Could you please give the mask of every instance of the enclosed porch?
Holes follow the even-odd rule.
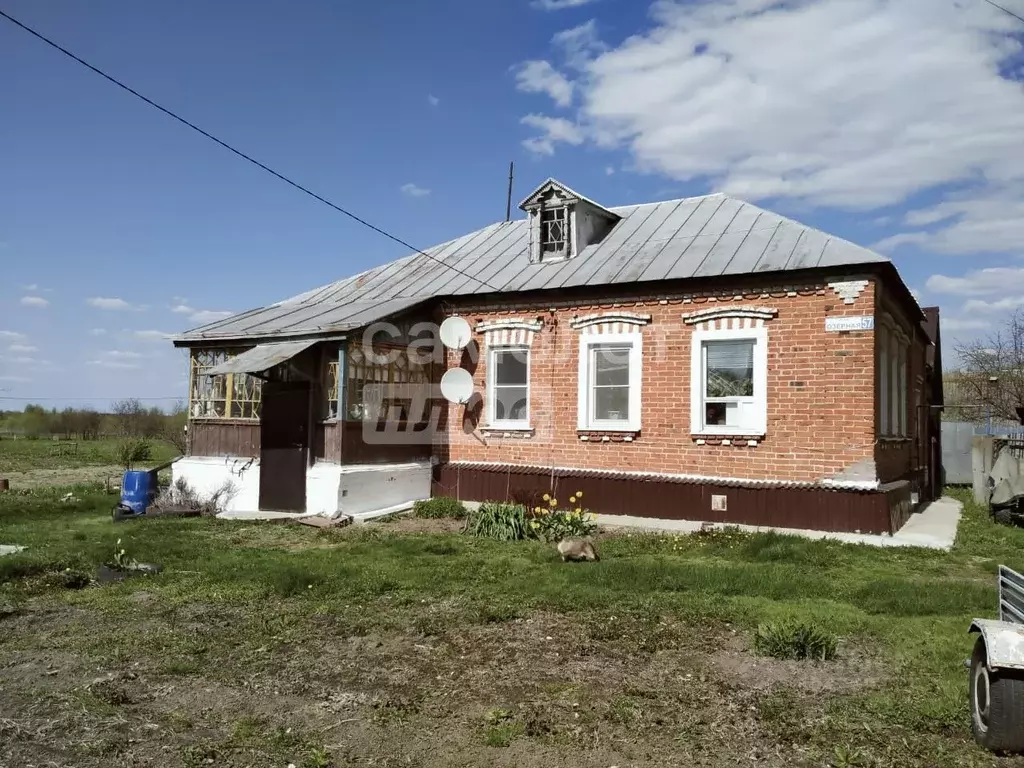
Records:
[[[440,369],[430,350],[418,351],[401,339],[368,343],[356,334],[350,339],[310,339],[268,342],[251,347],[201,346],[190,349],[190,388],[187,456],[174,464],[174,479],[182,478],[203,495],[222,492],[225,512],[244,514],[258,512],[300,515],[350,516],[357,519],[394,512],[430,495],[433,431],[444,411],[431,397]]]

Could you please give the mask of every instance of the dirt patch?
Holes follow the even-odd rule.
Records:
[[[465,521],[448,518],[418,518],[408,515],[404,515],[386,522],[370,523],[374,528],[385,531],[392,531],[396,533],[415,533],[444,534],[457,533],[461,531]],[[360,530],[360,525],[348,527],[346,530]]]
[[[357,632],[345,609],[305,618],[275,614],[271,605],[250,616],[237,607],[192,604],[168,614],[149,593],[135,593],[128,616],[34,606],[8,626],[15,634],[0,639],[6,661],[0,668],[0,763],[91,766],[310,765],[327,753],[333,764],[542,766],[728,766],[756,761],[767,766],[800,765],[806,754],[791,732],[782,737],[762,713],[786,710],[787,727],[799,728],[800,718],[812,718],[830,694],[867,683],[853,677],[854,664],[804,665],[754,659],[737,636],[678,630],[673,648],[639,652],[628,636],[596,640],[588,625],[567,615],[540,613],[507,621],[466,622],[466,608],[455,599],[428,606],[402,630]],[[85,625],[98,637],[122,636],[124,646],[80,640]],[[779,686],[795,687],[808,701],[776,701]]]
[[[107,483],[114,489],[118,489],[124,469],[115,465],[49,469],[35,469],[17,472],[3,472],[3,476],[9,479],[11,490],[27,489],[54,486],[66,486],[82,484]]]
[[[707,664],[712,675],[753,691],[765,691],[782,685],[807,694],[848,692],[878,684],[883,678],[881,664],[862,649],[848,644],[841,644],[836,659],[825,662],[781,660],[754,654],[745,638],[738,634],[728,634],[720,639],[720,648],[708,655]]]

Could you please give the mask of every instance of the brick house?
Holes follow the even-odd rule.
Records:
[[[529,503],[543,493],[582,490],[593,512],[832,530],[895,532],[918,504],[940,492],[938,451],[941,380],[937,308],[920,309],[891,262],[873,252],[723,194],[608,209],[550,178],[521,203],[525,219],[494,224],[428,250],[272,305],[203,326],[174,340],[191,351],[189,453],[174,471],[205,492],[232,482],[231,508],[365,516],[389,512],[434,492],[468,500],[513,499]],[[437,395],[442,373],[460,367],[470,371],[474,392],[467,402],[447,402]],[[471,333],[464,343],[447,349],[437,341],[437,324],[454,315],[467,320]]]

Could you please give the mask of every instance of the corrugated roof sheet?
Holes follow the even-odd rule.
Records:
[[[316,343],[316,339],[267,343],[261,344],[211,368],[208,372],[209,375],[221,375],[231,373],[259,373],[270,369],[294,357]]]
[[[530,264],[528,220],[496,223],[427,250],[429,257],[418,253],[329,284],[267,307],[246,312],[178,336],[178,341],[308,334],[353,329],[435,297],[623,284],[685,278],[763,273],[888,262],[882,255],[722,193],[705,196],[608,209],[622,217],[600,242],[588,245],[572,260],[543,264]]]

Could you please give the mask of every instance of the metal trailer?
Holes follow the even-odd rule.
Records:
[[[969,663],[970,673],[969,689],[972,729],[975,740],[984,747],[995,752],[1024,752],[1024,575],[1000,564],[998,574],[999,620],[973,618],[969,632],[979,634]]]

